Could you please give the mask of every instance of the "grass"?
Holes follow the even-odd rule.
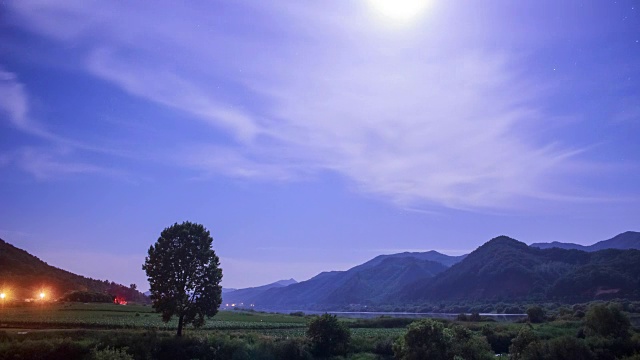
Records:
[[[149,306],[134,305],[65,303],[53,303],[40,306],[3,307],[0,311],[0,330],[19,331],[29,330],[52,331],[58,329],[97,330],[123,329],[135,331],[151,330],[156,331],[174,331],[177,326],[177,319],[164,323],[159,315]],[[294,316],[283,314],[237,311],[219,311],[216,316],[208,320],[202,328],[196,329],[189,327],[185,329],[188,333],[205,335],[220,330],[284,339],[304,337],[309,317]],[[405,319],[388,319],[382,318],[366,320],[342,319],[350,327],[353,338],[370,338],[385,337],[396,338],[404,333],[409,322]],[[571,321],[557,321],[553,323],[535,324],[532,329],[540,338],[547,339],[567,335],[575,335],[581,326],[579,322]],[[495,332],[517,334],[520,328],[528,325],[512,323],[460,323],[478,334],[485,325],[493,328]]]
[[[185,328],[186,338],[181,340],[175,338],[176,320],[164,324],[150,306],[136,305],[53,303],[40,306],[27,305],[0,308],[0,359],[4,359],[3,355],[19,352],[26,355],[12,359],[34,359],[34,351],[47,352],[56,358],[81,359],[89,358],[90,352],[129,348],[135,359],[147,359],[149,354],[162,354],[164,347],[175,350],[188,349],[206,352],[218,348],[241,353],[256,354],[260,352],[278,354],[282,352],[305,349],[305,334],[309,317],[246,311],[221,311],[200,329]],[[340,319],[351,329],[351,359],[392,358],[392,343],[406,332],[406,327],[411,320],[401,319],[380,318],[367,320],[355,319]],[[580,321],[557,320],[553,322],[538,324],[482,322],[456,322],[478,334],[485,334],[496,352],[507,352],[511,341],[523,327],[530,327],[539,338],[545,340],[568,335],[574,338],[582,326]],[[229,358],[236,358],[234,354],[229,353]],[[200,358],[190,355],[185,358]]]
[[[97,337],[101,334],[116,334],[111,332],[137,334],[152,330],[172,335],[178,324],[175,319],[167,323],[162,322],[160,315],[154,312],[150,306],[132,305],[65,303],[53,303],[41,306],[4,307],[0,312],[0,330],[17,337],[33,339],[69,338],[78,340]],[[304,338],[309,318],[284,314],[236,311],[219,311],[217,315],[206,322],[205,326],[198,329],[186,328],[186,334],[200,338],[214,336],[221,331],[229,335],[238,337],[253,336],[274,341]],[[394,339],[405,333],[406,322],[394,324],[383,318],[385,326],[391,324],[396,326],[380,327],[381,322],[371,321],[371,327],[366,326],[367,321],[344,319],[345,323],[351,327],[352,339],[367,342],[382,338]]]
[[[91,304],[74,303],[70,304],[58,304],[53,303],[40,306],[5,307],[0,312],[0,328],[22,327],[43,328],[57,328],[142,329],[171,330],[177,328],[177,320],[175,319],[167,323],[162,322],[160,315],[154,312],[151,307],[139,305]],[[252,312],[220,311],[216,316],[208,320],[202,330],[229,329],[280,329],[301,328],[305,327],[307,322],[305,318],[279,314],[271,314]]]

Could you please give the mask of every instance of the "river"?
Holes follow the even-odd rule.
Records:
[[[453,320],[457,318],[459,314],[445,313],[422,313],[400,312],[356,312],[334,311],[322,311],[300,310],[270,310],[270,312],[289,314],[295,312],[302,312],[308,315],[321,314],[328,313],[339,317],[368,319],[380,317],[413,318],[435,318]],[[514,322],[526,318],[527,314],[506,314],[482,313],[479,315],[501,322]]]

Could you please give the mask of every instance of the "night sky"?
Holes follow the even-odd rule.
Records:
[[[16,1],[0,2],[0,237],[54,265],[84,275],[149,288],[141,267],[147,250],[165,227],[187,220],[203,224],[211,231],[224,273],[224,287],[250,287],[292,277],[300,281],[326,270],[344,270],[383,253],[436,250],[452,255],[467,253],[493,237],[504,234],[527,243],[557,241],[591,244],[629,230],[640,231],[640,3],[636,1],[418,1],[412,0],[310,1]]]

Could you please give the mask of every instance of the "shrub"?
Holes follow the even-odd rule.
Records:
[[[511,345],[512,339],[518,334],[508,331],[499,331],[500,329],[485,325],[482,329],[482,335],[485,336],[494,353],[499,354],[505,354],[509,352],[509,346]]]
[[[283,341],[277,342],[274,345],[274,351],[273,351],[275,359],[284,360],[307,360],[312,359],[312,357],[305,347],[303,342],[295,339],[288,339]]]
[[[418,360],[422,359],[443,360],[458,357],[470,360],[488,359],[492,359],[493,355],[487,342],[483,337],[475,336],[467,329],[457,325],[450,327],[446,327],[440,322],[430,319],[426,319],[412,323],[409,327],[406,334],[395,342],[393,346],[394,355],[397,359]]]
[[[591,307],[587,313],[585,319],[586,334],[592,336],[601,336],[607,338],[620,338],[624,339],[629,337],[630,322],[627,316],[622,312],[618,306],[606,306],[602,304],[598,304]]]
[[[92,353],[92,359],[95,360],[134,360],[133,356],[132,356],[126,352],[126,348],[124,349],[117,349],[108,347],[101,350],[94,350]]]
[[[393,341],[389,338],[384,338],[376,341],[374,346],[374,350],[373,352],[378,355],[385,356],[391,356],[394,354],[393,347]]]
[[[528,308],[526,312],[529,322],[534,323],[541,323],[545,321],[545,311],[539,306],[533,306]]]
[[[310,321],[306,334],[311,343],[313,353],[319,356],[323,356],[342,355],[346,354],[350,340],[350,331],[344,324],[340,323],[335,315],[325,314]]]
[[[563,336],[558,338],[553,339],[548,342],[545,351],[547,354],[547,359],[552,360],[591,360],[596,358],[595,354],[592,352],[584,341],[570,336]]]
[[[90,350],[81,344],[75,343],[68,339],[52,339],[48,340],[26,340],[14,342],[0,343],[0,359],[23,360],[36,360],[59,359],[71,360],[78,359],[84,359],[90,354]]]
[[[525,326],[520,331],[517,336],[513,339],[509,348],[509,352],[510,358],[514,360],[525,359],[529,358],[528,354],[529,355],[537,352],[536,349],[540,346],[540,342],[538,338],[529,328]]]

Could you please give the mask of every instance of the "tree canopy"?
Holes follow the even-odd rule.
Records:
[[[216,314],[221,303],[221,288],[222,270],[219,265],[219,259],[212,248],[213,240],[208,230],[202,225],[184,221],[181,225],[177,223],[163,230],[156,243],[149,248],[148,255],[142,268],[146,271],[150,286],[151,297],[154,309],[161,314],[163,321],[168,322],[174,315],[178,317],[178,324],[177,335],[181,337],[184,324],[192,324],[195,328],[204,325],[205,317],[210,317]]]

